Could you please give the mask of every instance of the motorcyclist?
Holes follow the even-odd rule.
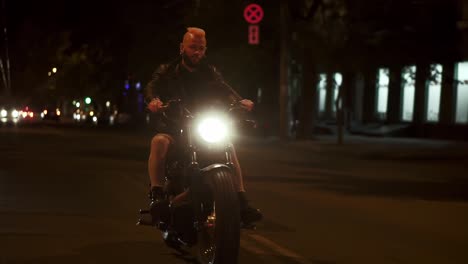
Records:
[[[180,98],[188,105],[190,110],[197,109],[213,102],[221,102],[225,103],[238,102],[242,108],[248,111],[253,109],[254,104],[251,100],[243,99],[229,86],[224,82],[222,77],[215,67],[205,62],[206,43],[205,31],[199,28],[189,27],[184,35],[180,48],[180,57],[171,63],[160,65],[153,74],[152,79],[145,88],[145,99],[151,112],[156,113],[161,112],[166,102],[171,99]],[[152,138],[148,166],[148,171],[151,184],[150,196],[151,200],[151,211],[154,218],[159,218],[161,213],[166,211],[167,204],[164,200],[165,164],[169,149],[174,147],[177,142],[176,133],[172,126],[159,121],[156,125],[157,134]],[[241,221],[247,224],[260,220],[262,216],[259,210],[251,207],[248,203],[243,182],[243,175],[234,148],[232,156],[235,171],[233,180],[239,194]]]

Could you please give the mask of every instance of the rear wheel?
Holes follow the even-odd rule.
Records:
[[[225,168],[209,172],[208,178],[209,184],[212,189],[214,203],[213,206],[213,211],[207,218],[203,226],[198,233],[198,261],[202,264],[234,264],[238,263],[238,258],[240,235],[240,222],[239,203],[237,193],[232,180],[233,174]]]

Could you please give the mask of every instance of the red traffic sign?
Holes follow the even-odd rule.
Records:
[[[249,44],[254,45],[258,45],[259,43],[259,26],[257,25],[249,25]]]
[[[244,10],[244,17],[247,22],[251,24],[256,24],[260,22],[263,18],[264,14],[263,10],[261,6],[257,4],[249,4]]]

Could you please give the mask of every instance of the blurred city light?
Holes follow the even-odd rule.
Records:
[[[85,99],[85,103],[88,104],[90,104],[92,100],[91,99],[90,97],[86,97]]]
[[[52,70],[53,73],[56,73],[57,72],[57,68],[55,66]]]

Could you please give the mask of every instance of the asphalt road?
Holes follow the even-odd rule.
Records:
[[[331,138],[322,138],[313,141],[285,142],[270,139],[238,141],[238,151],[245,174],[246,185],[252,204],[262,209],[265,217],[256,231],[242,231],[240,263],[468,263],[468,170],[465,165],[468,161],[468,148],[466,143],[437,141],[372,139],[349,137],[344,146],[337,146]],[[156,229],[135,226],[138,209],[147,206],[147,177],[146,166],[149,138],[145,133],[88,128],[82,129],[53,126],[0,128],[0,263],[193,263],[191,257],[179,255],[165,247]]]

